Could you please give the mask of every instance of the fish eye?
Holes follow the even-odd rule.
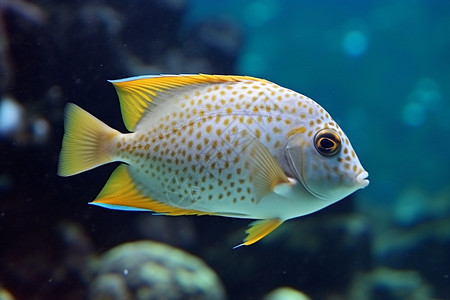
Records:
[[[339,135],[331,129],[325,129],[318,131],[314,138],[314,144],[317,151],[321,154],[325,156],[332,156],[336,154],[340,151],[341,145],[341,141]]]

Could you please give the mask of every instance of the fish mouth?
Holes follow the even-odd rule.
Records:
[[[367,171],[362,171],[361,173],[357,175],[356,179],[355,179],[357,184],[361,186],[361,188],[362,188],[366,187],[369,183],[369,180],[367,179],[368,175],[369,175]]]

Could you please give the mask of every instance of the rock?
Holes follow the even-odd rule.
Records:
[[[417,271],[411,270],[398,270],[380,267],[368,273],[356,276],[349,293],[346,299],[355,300],[387,299],[394,300],[400,300],[404,299],[415,300],[424,300],[433,299],[431,288],[425,281]]]
[[[265,300],[311,300],[311,298],[307,296],[303,293],[299,291],[289,287],[280,287],[271,292],[262,299]]]
[[[102,299],[221,299],[226,298],[222,283],[215,273],[201,260],[183,251],[164,244],[148,241],[139,241],[120,245],[106,252],[100,259],[97,271],[97,276],[90,287],[89,298],[93,300]]]
[[[0,300],[13,300],[15,299],[9,291],[5,289],[0,286]]]

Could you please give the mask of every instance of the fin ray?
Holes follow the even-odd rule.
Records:
[[[278,184],[283,183],[289,183],[289,180],[284,172],[281,168],[278,163],[265,146],[258,140],[254,138],[246,148],[247,155],[249,156],[249,166],[257,197],[257,201],[260,201],[266,194],[271,193]]]
[[[166,92],[176,93],[178,89],[192,85],[242,81],[245,80],[266,81],[262,79],[245,76],[211,75],[197,74],[199,75],[180,75],[140,76],[110,81],[114,86],[119,97],[123,120],[127,129],[133,131],[141,118],[146,111],[150,109],[150,104],[157,102],[158,97]]]
[[[216,213],[186,209],[172,206],[158,201],[146,195],[134,184],[133,180],[129,175],[126,165],[123,164],[118,166],[94,201],[89,204],[92,204],[112,209],[127,210],[148,210],[167,215],[213,215]]]
[[[121,133],[113,129],[78,106],[72,103],[67,103],[65,110],[65,132],[62,143],[62,147],[59,159],[58,170],[58,175],[63,176],[71,176],[110,162],[112,161],[111,153],[108,149],[109,142],[115,136]]]
[[[260,240],[267,235],[277,228],[283,221],[280,219],[277,218],[273,219],[267,219],[255,221],[249,224],[250,227],[246,230],[247,235],[243,242],[232,249],[235,249],[244,245],[247,246],[253,244]]]

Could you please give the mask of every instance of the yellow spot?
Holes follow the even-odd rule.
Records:
[[[227,107],[226,109],[226,113],[229,114],[230,114],[234,111],[233,110],[231,107]]]
[[[280,133],[281,131],[281,129],[280,128],[275,126],[274,128],[273,126],[273,132],[276,133]]]
[[[259,128],[256,128],[254,132],[255,136],[255,137],[259,139],[261,134],[261,132]]]
[[[206,130],[207,133],[210,133],[212,129],[212,126],[210,125],[208,125],[205,130]]]

